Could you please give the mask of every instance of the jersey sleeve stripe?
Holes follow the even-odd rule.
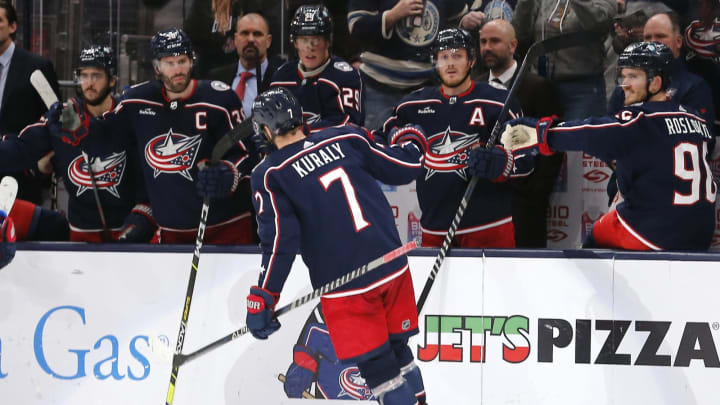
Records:
[[[631,120],[624,123],[618,122],[603,124],[587,124],[575,126],[563,127],[555,127],[550,129],[550,131],[555,132],[568,132],[580,130],[585,129],[598,129],[616,127],[626,127],[635,124],[644,116],[644,112],[640,112],[636,117]]]

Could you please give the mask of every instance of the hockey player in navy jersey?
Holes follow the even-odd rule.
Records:
[[[625,105],[616,116],[596,117],[583,120],[557,123],[555,117],[546,117],[539,120],[527,118],[510,121],[502,137],[505,146],[514,149],[550,154],[555,150],[580,150],[604,160],[616,160],[619,191],[625,200],[596,221],[586,246],[635,250],[705,250],[709,248],[715,226],[714,207],[717,189],[709,165],[709,154],[714,148],[714,139],[709,129],[710,125],[696,111],[669,100],[666,92],[672,53],[666,45],[655,42],[643,42],[629,46],[620,56],[618,64],[621,85],[625,93]]]
[[[485,82],[473,82],[469,75],[475,62],[476,47],[470,35],[463,30],[452,28],[440,32],[433,46],[437,73],[442,83],[440,87],[427,87],[409,94],[394,108],[394,113],[376,133],[380,138],[396,127],[412,123],[420,124],[425,130],[429,147],[426,153],[425,174],[416,180],[418,200],[422,212],[421,221],[423,246],[440,246],[454,217],[471,176],[476,174],[481,176],[455,237],[456,244],[462,247],[515,247],[511,208],[512,189],[505,183],[508,179],[529,174],[532,169],[532,158],[519,156],[515,159],[500,146],[487,150],[483,147],[489,136],[508,93]],[[518,103],[513,99],[510,115],[516,117],[522,114]],[[472,147],[476,147],[471,164],[466,164]]]
[[[257,286],[251,287],[248,299],[247,325],[255,338],[265,339],[280,327],[279,321],[272,319],[273,311],[298,250],[307,266],[312,286],[317,288],[401,245],[391,209],[378,184],[378,180],[388,184],[406,184],[421,173],[425,137],[419,128],[405,127],[395,132],[392,138],[397,145],[388,147],[374,144],[363,129],[355,126],[331,128],[307,137],[303,127],[302,110],[298,100],[286,89],[276,88],[261,94],[253,105],[253,124],[277,147],[253,170],[251,182],[261,241],[263,270]],[[321,297],[324,316],[338,360],[355,362],[375,397],[384,405],[407,405],[426,402],[420,369],[415,365],[407,339],[418,332],[417,312],[407,259],[404,255]],[[306,364],[308,353],[301,350],[294,352],[294,363]]]
[[[37,123],[27,126],[17,138],[10,138],[0,143],[0,170],[34,169],[39,159],[49,153],[53,153],[52,163],[57,174],[62,177],[69,195],[68,214],[70,225],[70,241],[100,242],[103,228],[94,193],[87,162],[79,149],[65,143],[53,136],[48,126],[48,120],[44,119]],[[96,182],[99,200],[112,238],[116,239],[122,235],[125,242],[148,242],[155,228],[151,211],[143,195],[144,187],[137,175],[136,164],[131,164],[125,145],[109,137],[103,137],[103,141],[90,148],[83,148],[90,160]],[[73,105],[82,109],[85,115],[94,119],[115,106],[116,102],[111,93],[116,85],[116,68],[113,51],[109,48],[100,46],[90,46],[82,50],[74,73],[82,96],[73,100]],[[59,239],[59,237],[49,237],[47,230],[57,226],[47,226],[48,221],[57,222],[46,210],[19,199],[10,214],[15,220],[19,240],[34,239]],[[67,241],[67,224],[64,224],[64,236]],[[47,114],[60,113],[56,108]],[[38,232],[43,234],[34,236]]]
[[[328,127],[352,123],[362,126],[364,122],[362,95],[363,91],[359,72],[344,60],[329,53],[332,42],[333,23],[327,8],[321,5],[303,5],[298,8],[290,24],[290,38],[298,54],[299,59],[287,62],[273,74],[271,86],[287,87],[301,102],[306,121],[313,133]]]
[[[204,159],[208,159],[216,142],[236,124],[242,121],[242,105],[236,94],[224,83],[217,81],[197,81],[190,78],[193,62],[192,44],[184,31],[174,28],[156,33],[151,40],[154,67],[159,79],[135,85],[126,91],[118,105],[99,120],[65,130],[67,141],[83,146],[105,141],[100,134],[111,132],[117,138],[129,143],[142,170],[151,207],[158,226],[153,243],[193,243],[196,237],[203,196],[214,196],[204,239],[206,243],[223,244],[252,244],[253,238],[249,195],[243,192],[243,184],[248,178],[241,173],[249,173],[255,163],[254,145],[249,145],[250,151],[241,142],[231,149],[220,163],[200,171],[197,166]]]

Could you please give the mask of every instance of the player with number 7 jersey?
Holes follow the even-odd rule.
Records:
[[[668,48],[661,43],[646,42],[627,48],[620,57],[619,68],[627,105],[615,116],[589,118],[584,120],[555,123],[555,117],[547,117],[538,121],[525,118],[508,122],[510,126],[502,136],[505,146],[517,151],[528,147],[546,155],[556,150],[581,150],[607,161],[615,160],[618,188],[624,200],[594,224],[590,240],[586,241],[587,247],[604,247],[634,250],[707,250],[711,244],[715,223],[714,209],[717,191],[709,162],[716,141],[708,129],[709,125],[696,111],[669,100],[665,93],[666,80],[665,69],[672,57]]]
[[[393,146],[377,145],[365,129],[349,125],[320,131],[309,136],[303,121],[301,104],[286,88],[274,88],[260,95],[254,103],[252,119],[256,129],[277,147],[254,170],[251,177],[252,194],[258,219],[258,231],[261,241],[263,270],[257,285],[251,288],[248,303],[247,325],[254,337],[264,339],[281,326],[271,315],[298,251],[308,268],[311,284],[316,289],[367,263],[369,258],[378,257],[401,246],[392,210],[377,181],[392,185],[407,184],[421,174],[426,144],[424,132],[416,126],[399,129]],[[388,405],[424,404],[424,387],[406,339],[418,332],[416,307],[407,257],[403,255],[320,297],[323,311],[333,345],[339,360],[355,362],[376,398]]]

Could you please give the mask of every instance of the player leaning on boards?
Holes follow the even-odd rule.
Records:
[[[375,134],[383,138],[392,128],[412,123],[422,125],[427,135],[427,147],[424,175],[417,179],[417,193],[421,210],[422,246],[441,246],[472,175],[481,177],[468,205],[470,209],[465,213],[455,237],[458,247],[490,247],[507,248],[515,246],[511,207],[512,190],[505,181],[512,178],[526,175],[532,171],[533,159],[529,156],[515,158],[499,145],[488,150],[484,147],[509,92],[491,86],[485,82],[475,82],[469,77],[475,61],[476,46],[469,33],[456,28],[440,31],[432,47],[433,58],[441,85],[422,88],[406,96],[394,109],[394,113]],[[512,99],[510,117],[522,116],[518,102]]]
[[[694,110],[669,100],[664,90],[668,87],[668,68],[672,59],[672,53],[666,45],[655,42],[643,42],[629,46],[620,56],[618,66],[620,84],[625,92],[625,106],[616,116],[596,117],[578,121],[556,122],[556,116],[538,119],[524,118],[510,121],[502,137],[505,146],[517,151],[527,149],[547,155],[556,150],[580,150],[604,160],[617,160],[618,187],[625,200],[595,223],[586,247],[618,248],[632,250],[705,250],[709,248],[715,226],[714,209],[716,190],[709,164],[709,152],[713,150],[715,141],[708,129],[708,124]]]
[[[0,143],[0,167],[32,168],[39,158],[50,152],[55,153],[52,162],[57,174],[63,177],[66,188],[69,192],[68,212],[71,241],[100,242],[103,225],[96,204],[88,164],[92,165],[100,202],[109,229],[114,240],[124,234],[123,240],[129,242],[148,242],[155,229],[152,213],[144,195],[144,185],[135,164],[131,164],[125,143],[108,136],[101,136],[102,141],[84,149],[91,162],[85,162],[81,149],[68,144],[53,136],[50,122],[58,119],[52,116],[61,113],[56,106],[47,114],[49,118],[26,127],[17,138]],[[79,97],[72,99],[72,103],[82,109],[84,115],[94,120],[113,108],[117,102],[112,94],[116,84],[116,65],[112,49],[100,46],[91,46],[81,50],[75,69],[75,78],[79,87]]]
[[[298,60],[292,60],[282,65],[274,74],[272,78],[271,87],[280,86],[288,88],[301,103],[306,121],[313,133],[328,127],[350,123],[364,125],[362,97],[363,90],[359,72],[344,60],[329,53],[332,43],[333,23],[327,8],[322,5],[303,5],[298,8],[290,24],[290,39],[298,53]]]
[[[84,124],[64,131],[66,140],[81,147],[104,141],[105,137],[99,135],[109,133],[129,143],[128,150],[133,151],[143,173],[150,204],[159,229],[152,241],[158,243],[191,243],[195,241],[203,196],[216,197],[208,216],[204,242],[218,244],[253,244],[249,196],[241,192],[240,182],[245,181],[241,173],[249,173],[254,163],[254,146],[250,144],[250,151],[241,142],[235,145],[220,163],[203,170],[197,170],[198,163],[209,157],[213,147],[220,138],[242,120],[242,106],[235,92],[222,82],[196,81],[190,77],[194,61],[192,45],[186,32],[173,28],[156,33],[151,40],[153,63],[158,79],[133,86],[125,92],[117,107],[103,115],[103,120],[88,121],[81,119]],[[82,119],[84,113],[75,109]]]
[[[252,120],[256,127],[276,148],[253,170],[251,182],[261,241],[263,269],[258,284],[249,290],[247,324],[253,336],[263,340],[280,327],[279,321],[272,319],[275,306],[296,254],[299,250],[308,268],[313,288],[317,288],[376,257],[401,246],[392,211],[376,181],[388,184],[407,184],[421,173],[425,138],[420,128],[406,127],[394,132],[392,147],[380,146],[369,140],[365,130],[354,126],[331,128],[308,136],[302,120],[302,109],[297,99],[285,88],[274,88],[260,95],[254,104]],[[382,405],[425,404],[425,396],[421,376],[407,343],[409,337],[417,333],[417,314],[407,256],[402,256],[321,297],[323,311],[333,345],[340,360],[356,362],[361,374]],[[305,351],[295,350],[294,363],[304,364]]]

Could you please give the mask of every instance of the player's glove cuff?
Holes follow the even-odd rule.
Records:
[[[428,148],[428,143],[423,129],[418,125],[407,125],[403,127],[394,129],[389,135],[389,145],[401,144],[407,142],[413,142],[424,155]]]
[[[548,140],[548,134],[549,130],[558,119],[559,118],[555,115],[552,116],[544,117],[537,121],[536,129],[538,138],[538,148],[539,152],[543,155],[550,155],[554,154],[554,150],[549,147]]]

